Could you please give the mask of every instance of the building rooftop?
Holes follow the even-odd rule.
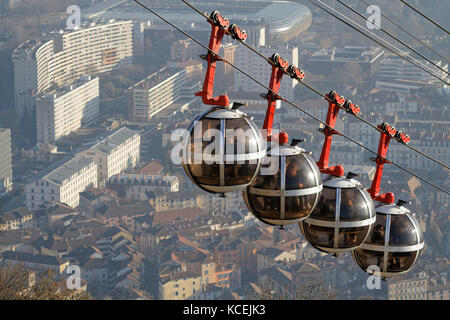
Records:
[[[70,85],[63,86],[59,87],[56,87],[44,93],[37,96],[37,99],[46,100],[53,100],[57,99],[74,90],[84,85],[89,82],[94,81],[98,79],[98,77],[95,78],[90,76],[81,76],[80,78]]]
[[[126,127],[122,127],[115,132],[104,139],[98,143],[91,147],[91,149],[94,148],[107,154],[109,154],[116,148],[120,145],[122,144],[132,137],[137,134],[137,131],[132,130]]]
[[[43,264],[48,265],[59,266],[65,263],[66,263],[66,261],[60,258],[55,256],[43,255],[35,255],[28,253],[14,251],[7,251],[2,253],[3,259],[8,260],[20,261],[25,262]]]
[[[146,175],[142,174],[117,174],[119,175],[112,176],[109,181],[110,184],[131,184],[135,185],[156,186],[170,186],[178,182],[178,178],[175,176]]]
[[[96,162],[85,157],[78,156],[67,162],[53,171],[42,177],[42,179],[46,180],[57,185],[62,185],[68,179],[82,170],[82,169],[87,167]]]
[[[131,90],[136,89],[141,90],[150,89],[172,77],[180,73],[185,72],[185,68],[169,67],[164,67],[164,68],[152,74],[146,78],[137,83],[133,86],[128,89]]]
[[[327,49],[321,49],[315,52],[309,59],[309,61],[324,61],[341,62],[354,61],[359,62],[372,63],[376,60],[380,58],[384,54],[384,50],[380,47],[364,47],[346,46],[342,48],[338,48],[334,47]]]

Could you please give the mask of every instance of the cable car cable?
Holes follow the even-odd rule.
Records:
[[[422,181],[445,193],[450,194],[450,192],[443,189],[435,184],[405,168],[381,156],[376,152],[365,146],[361,143],[346,135],[336,130],[335,130],[337,134],[342,136],[355,144],[389,162],[393,165],[417,178]],[[152,9],[144,4],[138,0],[133,0],[137,3],[162,20],[170,25],[175,29],[183,34],[207,50],[210,51],[208,47],[192,36],[187,33],[165,18],[160,15]],[[257,83],[264,88],[272,92],[273,92],[270,88],[246,72],[224,58],[220,57],[221,61],[222,61],[228,64],[238,71]],[[323,125],[329,127],[326,123],[321,120],[303,109],[299,106],[279,95],[281,100],[296,108]],[[213,53],[214,54],[219,57],[217,54]]]
[[[384,28],[380,27],[379,30],[380,30],[401,44],[409,49],[433,65],[437,68],[444,72],[448,75],[450,75],[450,73],[449,72],[438,65],[416,50],[407,44],[403,41],[399,39],[384,29]],[[367,20],[367,18],[356,10],[351,7],[341,0],[335,0],[338,2],[354,13],[358,15],[360,17],[365,20]]]
[[[446,32],[448,34],[450,34],[450,32],[443,27],[439,24],[421,12],[421,11],[414,7],[406,1],[402,0],[400,0],[401,2],[423,17],[429,21],[431,22],[442,30]]]
[[[380,12],[381,16],[395,26],[401,30],[406,33],[431,51],[433,52],[448,63],[449,62],[448,58],[447,58],[442,55],[437,51],[415,36],[407,30],[400,25],[398,24],[392,19]],[[367,1],[363,0],[359,0],[365,4],[365,5],[370,6],[370,5]]]
[[[442,162],[415,148],[407,144],[402,144],[412,150],[418,153],[432,161],[446,168],[446,169],[450,169],[450,167]],[[268,62],[273,65],[273,61],[272,61],[250,45],[242,41],[237,41],[246,47],[253,52]],[[331,101],[327,96],[316,89],[303,80],[296,80],[300,83],[316,93],[328,101]],[[185,4],[201,15],[207,20],[212,21],[210,17],[191,4],[187,0],[182,0]],[[381,130],[377,126],[371,123],[357,115],[351,114],[355,117],[371,127],[381,133]]]
[[[346,18],[349,22],[346,21],[311,0],[306,0],[308,1],[326,12],[347,25],[365,36],[380,45],[398,56],[402,59],[412,64],[421,69],[435,78],[439,80],[448,85],[450,85],[450,82],[448,82],[437,75],[433,73],[433,71],[416,59],[412,57],[408,54],[402,55],[402,51],[390,43],[383,39],[373,33],[338,11],[319,0],[315,0],[333,11]],[[366,31],[370,34],[381,40],[380,41],[370,36],[364,32],[355,27],[355,25]],[[382,43],[383,42],[388,44],[400,52],[397,52],[391,48]],[[421,64],[421,66],[407,59],[405,56],[409,57],[412,60]]]

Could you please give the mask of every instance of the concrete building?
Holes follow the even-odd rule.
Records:
[[[241,46],[235,50],[235,65],[247,73],[252,75],[260,82],[269,87],[269,84],[272,68],[264,59],[256,59],[253,52]],[[257,49],[265,56],[270,57],[276,52],[291,64],[298,66],[299,65],[298,56],[298,47],[292,47],[285,46],[281,47],[261,47]],[[240,72],[234,72],[234,86],[235,90],[247,92],[251,92],[266,93],[264,88],[254,81],[250,81],[249,78]],[[289,99],[293,99],[295,86],[299,84],[297,81],[288,77],[283,79],[279,92],[282,97]]]
[[[196,44],[190,39],[182,39],[184,40],[179,40],[172,43],[170,50],[170,56],[172,60],[177,61],[182,61],[193,60],[198,59],[198,55],[203,54],[204,49]]]
[[[395,281],[389,282],[388,287],[388,300],[426,300],[427,296],[426,292],[428,291],[429,283],[429,277],[424,273],[416,277],[404,279],[400,279]]]
[[[179,184],[178,177],[174,176],[154,176],[135,174],[117,174],[109,179],[108,188],[118,191],[120,195],[137,200],[146,200],[147,198],[146,193],[153,191],[165,193],[172,192],[179,192]]]
[[[121,67],[133,64],[133,58],[134,48],[142,48],[143,44],[138,43],[144,39],[139,36],[139,29],[134,21],[111,21],[106,24],[98,25],[94,24],[84,25],[80,29],[68,32],[66,31],[54,32],[34,41],[27,41],[14,50],[12,57],[14,68],[15,95],[23,94],[31,90],[38,93],[44,93],[54,85],[58,86],[69,85],[84,75],[93,75],[111,71]],[[24,113],[24,105],[19,104],[20,100],[16,99],[16,110],[18,114]]]
[[[185,300],[196,294],[202,290],[202,280],[201,276],[193,273],[183,272],[172,274],[164,277],[160,279],[159,288],[159,300]]]
[[[184,68],[164,68],[159,71],[149,76],[145,79],[135,84],[127,90],[128,98],[128,111],[130,120],[139,121],[148,121],[160,111],[183,98],[192,98],[195,92],[198,88],[196,83],[188,83],[186,71]]]
[[[385,90],[395,91],[407,93],[417,88],[434,83],[442,84],[439,80],[434,77],[420,68],[396,56],[391,55],[381,60],[377,77],[377,88]],[[421,64],[429,68],[432,68],[437,76],[445,80],[449,77],[445,72],[438,69],[428,62],[424,62]],[[444,70],[448,71],[448,64],[441,61],[434,61],[434,63]]]
[[[10,129],[0,129],[0,193],[9,192],[12,188],[12,161],[11,140],[11,133]]]
[[[65,86],[52,91],[48,91],[44,94],[38,95],[36,101],[36,116],[37,142],[45,144],[53,144],[61,137],[68,135],[72,132],[95,121],[99,114],[99,78],[82,77],[70,86]]]
[[[22,207],[8,212],[0,212],[0,231],[17,230],[29,228],[34,226],[33,219],[34,216],[32,211],[31,211],[26,208]]]
[[[47,206],[53,203],[58,202],[64,203],[73,208],[77,207],[79,203],[79,194],[89,187],[97,187],[97,164],[92,160],[82,156],[76,156],[70,160],[61,163],[57,163],[37,176],[29,183],[25,186],[25,204],[29,209],[34,210],[40,209],[41,206]]]
[[[98,167],[98,172],[97,176],[98,180],[97,185],[100,187],[104,187],[109,179],[110,178],[115,175],[123,172],[128,169],[136,167],[140,160],[140,147],[141,137],[139,133],[126,127],[122,127],[111,135],[86,150],[80,152],[80,155],[87,157],[96,163]]]
[[[34,271],[38,273],[45,273],[51,269],[53,275],[58,279],[62,279],[65,275],[64,273],[66,269],[70,264],[68,260],[61,258],[57,256],[45,255],[36,255],[29,253],[20,252],[14,251],[7,251],[2,253],[3,259],[2,264],[5,265],[11,264],[12,265],[18,264],[22,264],[26,269]]]
[[[375,73],[384,53],[383,49],[379,47],[374,47],[370,48],[368,47],[346,46],[342,48],[338,48],[334,47],[317,51],[308,59],[308,70],[315,74],[320,74],[329,75],[332,69],[341,67],[348,62],[354,62],[359,65],[364,73],[371,74]]]
[[[306,6],[297,2],[289,1],[249,1],[245,2],[233,0],[228,0],[224,1],[202,1],[201,6],[202,10],[209,13],[215,10],[219,10],[221,14],[232,22],[242,27],[249,32],[249,36],[250,43],[254,44],[256,40],[251,33],[255,25],[268,27],[266,40],[268,44],[279,45],[295,39],[298,35],[308,29],[312,21],[312,13]],[[204,23],[204,19],[200,16],[182,4],[175,1],[170,1],[159,7],[158,10],[163,16],[172,21],[178,21],[179,24],[184,26],[186,31],[194,36],[201,41],[205,41],[209,37],[210,29],[209,25]],[[106,10],[102,7],[95,15],[104,19],[131,19],[135,21],[142,21],[147,22],[149,18],[147,14],[143,14],[141,8],[137,5],[128,7],[126,11],[119,7]],[[147,28],[147,33],[154,43],[159,42],[165,38],[171,30],[163,21],[152,19],[152,25]],[[171,54],[169,45],[167,55]]]

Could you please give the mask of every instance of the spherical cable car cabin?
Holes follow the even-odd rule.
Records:
[[[308,218],[299,223],[300,230],[311,245],[322,252],[337,254],[353,250],[361,245],[368,234],[372,225],[375,221],[375,213],[372,199],[357,180],[352,179],[357,176],[351,173],[344,177],[344,168],[340,166],[329,167],[329,157],[331,149],[332,136],[337,133],[334,128],[340,108],[344,108],[349,113],[358,114],[361,110],[349,100],[345,102],[345,98],[333,91],[327,95],[329,106],[326,121],[327,125],[322,131],[325,137],[321,155],[318,165],[325,178],[321,197],[317,206]]]
[[[202,91],[195,95],[202,97],[203,104],[215,106],[195,119],[189,127],[183,150],[183,166],[189,178],[202,189],[209,192],[222,194],[243,189],[251,183],[259,169],[265,150],[257,129],[245,113],[237,109],[244,104],[230,103],[228,96],[224,95],[213,97],[213,92],[216,63],[222,60],[217,54],[220,48],[223,36],[228,33],[235,39],[246,40],[247,34],[235,25],[229,25],[229,21],[221,16],[218,11],[213,11],[208,21],[212,27],[208,54],[201,57],[209,62]]]
[[[364,271],[376,274],[385,278],[405,273],[411,269],[418,258],[424,246],[424,240],[422,232],[418,223],[409,210],[404,206],[405,202],[401,200],[394,205],[394,195],[390,192],[380,195],[380,187],[384,164],[390,162],[385,159],[388,149],[390,140],[394,137],[398,142],[406,144],[410,140],[409,136],[401,131],[398,131],[387,123],[383,123],[379,128],[381,132],[377,158],[373,160],[377,162],[377,168],[371,188],[368,190],[372,198],[380,204],[376,208],[376,221],[366,240],[359,248],[352,252],[352,256],[356,262]]]
[[[400,201],[397,205],[391,204],[378,206],[376,209],[376,221],[367,239],[359,248],[352,252],[353,258],[360,267],[367,272],[379,275],[384,278],[406,273],[412,268],[415,262],[419,257],[424,246],[424,241],[423,234],[417,221],[408,209]]]
[[[201,114],[189,127],[189,137],[186,141],[183,166],[190,179],[201,188],[208,192],[223,193],[241,190],[250,184],[258,172],[265,152],[258,130],[246,114],[237,110],[218,107]]]
[[[267,134],[267,140],[272,144],[268,149],[265,161],[270,167],[263,166],[252,184],[243,191],[243,195],[248,208],[255,217],[267,224],[281,226],[296,223],[306,218],[316,206],[322,190],[322,182],[319,170],[309,153],[297,146],[300,140],[293,140],[292,144],[288,146],[288,135],[283,132],[278,135],[271,133],[276,105],[276,101],[281,99],[278,94],[282,78],[285,73],[289,74],[292,78],[303,79],[304,73],[293,65],[288,66],[288,62],[275,53],[269,60],[272,66],[272,71],[268,94],[263,96],[268,100],[268,107],[263,127]]]
[[[321,197],[317,206],[306,220],[302,221],[299,225],[303,235],[312,246],[323,252],[336,254],[353,250],[360,246],[369,234],[372,225],[375,221],[375,212],[372,200],[367,192],[359,182],[349,177],[345,178],[341,177],[332,177],[324,181],[323,189]]]

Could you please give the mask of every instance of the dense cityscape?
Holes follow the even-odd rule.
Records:
[[[449,192],[441,191],[392,165],[385,165],[381,188],[407,202],[424,235],[425,247],[410,272],[382,281],[378,288],[368,287],[368,274],[357,265],[349,252],[335,256],[316,250],[303,236],[297,223],[281,228],[265,224],[250,213],[240,191],[228,193],[226,197],[203,191],[191,182],[182,167],[170,159],[176,142],[171,135],[176,129],[187,129],[192,121],[207,108],[195,94],[201,90],[207,63],[200,57],[206,50],[130,0],[88,0],[64,1],[0,0],[0,193],[0,300],[3,280],[10,267],[21,266],[25,269],[25,288],[34,286],[48,271],[63,293],[75,267],[80,271],[81,282],[75,291],[92,299],[151,300],[367,299],[412,300],[449,300],[450,242]],[[361,117],[373,124],[386,122],[410,135],[410,145],[447,165],[450,161],[450,88],[433,76],[373,42],[306,1],[213,1],[197,0],[192,3],[208,14],[215,10],[247,30],[247,43],[269,58],[274,52],[305,71],[307,82],[322,92],[336,91],[362,108]],[[257,127],[262,126],[268,103],[260,95],[268,91],[229,65],[221,63],[216,70],[215,93],[226,92],[232,101],[246,104],[240,110],[251,116]],[[317,121],[283,101],[275,113],[274,128],[286,131],[291,138],[306,139],[302,146],[318,161],[324,139]],[[343,137],[335,135],[329,162],[343,165],[346,171],[355,173],[365,188],[369,188],[377,170],[371,153]],[[387,158],[448,191],[450,175],[447,169],[398,143],[391,143]],[[180,1],[146,0],[148,5],[207,46],[211,30],[208,22]],[[440,30],[426,26],[403,5],[384,1],[379,7],[432,48],[448,56],[450,41]],[[270,82],[271,66],[235,40],[225,38],[218,54],[266,85]],[[285,78],[279,94],[325,122],[329,103],[294,79]],[[377,150],[380,134],[348,113],[340,113],[335,128],[372,150]],[[434,0],[430,14],[449,26],[449,2]],[[67,8],[73,4],[80,8],[80,24],[70,29]],[[435,73],[448,82],[448,60],[429,54],[441,71]],[[365,14],[367,5],[357,0],[346,2]],[[417,51],[427,49],[406,37]],[[340,9],[356,19],[354,13]]]

